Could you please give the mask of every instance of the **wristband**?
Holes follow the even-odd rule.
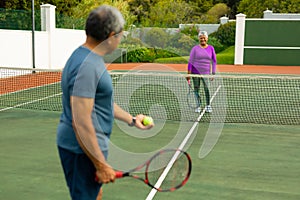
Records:
[[[129,125],[128,123],[129,126],[134,126],[136,122],[136,117],[134,117],[133,116],[132,121]]]

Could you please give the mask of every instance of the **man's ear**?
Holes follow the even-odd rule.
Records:
[[[109,34],[109,37],[111,37],[117,34],[113,31]]]

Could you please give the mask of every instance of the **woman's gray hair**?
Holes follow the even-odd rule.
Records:
[[[120,33],[123,29],[124,27],[125,21],[120,11],[114,7],[107,5],[102,5],[91,11],[87,19],[85,28],[86,34],[86,35],[90,36],[99,41],[103,41],[108,38],[110,33],[113,32],[116,34]]]
[[[199,37],[202,35],[206,36],[208,39],[208,33],[205,31],[199,31],[198,36]]]

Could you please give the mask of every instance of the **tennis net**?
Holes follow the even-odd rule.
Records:
[[[212,113],[204,115],[201,121],[214,122],[241,123],[276,124],[287,124],[300,125],[300,76],[270,76],[248,75],[224,75],[215,75],[213,81],[208,80],[211,77],[204,77],[209,82],[210,96],[214,95],[214,99],[211,103],[213,109]],[[131,71],[129,72],[111,72],[114,88],[114,99],[117,104],[134,115],[140,113],[150,115],[155,119],[161,119],[177,121],[194,121],[198,117],[199,113],[195,113],[187,104],[187,94],[189,90],[186,80],[186,74],[154,71]],[[0,70],[0,110],[2,111],[14,108],[27,109],[33,109],[55,111],[61,111],[61,89],[60,84],[61,74],[60,70],[29,69],[21,68],[6,68],[2,67]],[[205,103],[203,87],[200,85],[200,92],[203,104]]]

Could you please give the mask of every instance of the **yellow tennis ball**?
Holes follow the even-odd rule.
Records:
[[[142,123],[143,121],[143,125],[147,126],[153,124],[153,118],[148,116],[146,116],[145,118],[144,116]]]

